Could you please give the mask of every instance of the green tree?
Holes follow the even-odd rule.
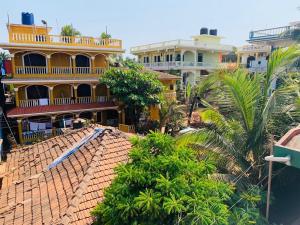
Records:
[[[78,30],[74,28],[72,24],[70,25],[66,25],[61,28],[61,35],[64,36],[80,36],[81,34]]]
[[[102,32],[100,37],[102,38],[100,39],[110,39],[112,36],[109,34],[105,32]]]
[[[170,136],[164,135],[160,133],[150,133],[144,138],[135,138],[133,141],[133,148],[130,154],[130,159],[128,163],[120,166],[116,169],[117,176],[110,187],[106,189],[104,201],[95,208],[92,213],[96,218],[98,224],[117,225],[150,225],[159,224],[168,225],[180,224],[184,225],[197,224],[209,225],[214,224],[222,225],[231,224],[237,224],[235,219],[243,218],[245,225],[257,220],[257,215],[250,203],[256,201],[253,194],[247,193],[247,201],[243,201],[243,205],[247,203],[248,208],[232,207],[232,211],[229,210],[228,204],[233,205],[233,188],[228,184],[214,180],[210,175],[214,172],[215,168],[209,159],[198,161],[196,151],[191,149],[178,147]],[[247,210],[252,213],[248,214]]]
[[[234,72],[223,72],[217,73],[209,78],[207,87],[210,91],[209,102],[202,99],[202,103],[209,109],[202,113],[202,119],[206,124],[205,128],[193,133],[182,137],[180,142],[191,143],[195,143],[196,145],[211,149],[222,156],[225,168],[232,174],[239,175],[243,171],[247,170],[246,178],[247,176],[253,183],[257,183],[262,177],[263,167],[265,163],[264,156],[268,154],[269,149],[272,144],[271,137],[274,132],[271,125],[278,123],[280,119],[291,115],[291,111],[295,110],[296,92],[300,88],[289,81],[289,74],[285,72],[287,67],[298,57],[300,51],[295,47],[291,47],[287,49],[277,49],[270,57],[267,68],[267,72],[262,74],[249,74],[244,70],[238,70]],[[279,78],[283,80],[282,85],[273,91],[270,86],[274,80]],[[292,119],[289,124],[284,125],[288,128],[296,122]]]
[[[141,113],[148,107],[152,105],[160,104],[160,94],[163,89],[161,82],[157,79],[157,74],[151,71],[144,69],[141,65],[137,64],[132,61],[126,61],[124,65],[128,68],[111,68],[100,78],[100,82],[109,86],[112,93],[127,109],[135,126],[137,127]]]

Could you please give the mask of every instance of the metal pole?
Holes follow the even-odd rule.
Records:
[[[272,174],[272,166],[273,162],[271,161],[269,161],[268,179],[268,181],[267,195],[266,210],[266,218],[267,222],[269,219],[269,215],[270,199],[271,190]],[[273,155],[273,138],[272,136],[271,141],[272,145],[270,151],[270,155]]]

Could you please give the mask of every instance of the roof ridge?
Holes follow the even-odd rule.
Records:
[[[82,197],[86,190],[93,175],[93,173],[97,167],[97,163],[99,163],[100,159],[103,155],[106,149],[102,142],[101,142],[104,135],[107,135],[107,131],[111,134],[115,133],[111,129],[107,129],[99,136],[96,138],[101,138],[101,140],[98,148],[97,149],[88,169],[87,168],[86,174],[83,178],[80,184],[78,185],[77,190],[75,190],[74,196],[70,203],[70,205],[66,211],[65,215],[61,218],[61,224],[70,224],[70,222],[74,213],[80,202]]]

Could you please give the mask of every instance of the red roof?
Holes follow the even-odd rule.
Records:
[[[27,107],[17,107],[12,109],[8,111],[7,116],[11,118],[25,116],[32,116],[50,114],[64,113],[75,112],[79,112],[104,109],[117,109],[118,107],[113,103],[107,102],[109,103],[98,103],[80,104],[58,105],[47,105],[43,106]]]
[[[2,190],[0,192],[0,224],[24,225],[35,224],[66,224],[85,225],[93,223],[93,218],[90,213],[97,204],[103,200],[104,194],[104,189],[109,186],[115,176],[114,169],[117,165],[128,162],[128,153],[131,148],[127,135],[113,128],[96,126],[92,125],[91,127],[75,130],[70,133],[55,137],[36,144],[12,150],[8,155],[3,180]],[[71,150],[82,140],[92,133],[97,127],[104,128],[104,132],[94,139],[89,141],[83,145],[76,151],[51,168],[47,167],[55,160]]]

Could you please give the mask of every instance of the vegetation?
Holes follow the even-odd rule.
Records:
[[[110,39],[111,37],[111,35],[105,32],[102,32],[100,37],[102,38],[100,39]]]
[[[80,36],[81,34],[78,30],[74,28],[72,24],[70,25],[66,25],[61,28],[61,35],[64,36]]]
[[[119,166],[116,171],[118,175],[110,187],[106,190],[104,201],[97,206],[92,213],[96,218],[98,224],[125,225],[145,225],[162,224],[166,225],[181,224],[204,224],[208,225],[215,224],[244,224],[242,225],[253,224],[259,221],[259,215],[256,204],[260,199],[255,190],[246,192],[241,195],[236,195],[232,186],[224,182],[217,181],[210,176],[215,171],[215,167],[209,159],[198,160],[196,151],[188,148],[182,148],[177,146],[172,138],[166,135],[159,133],[150,133],[147,137],[142,139],[136,138],[133,141],[133,148],[130,154],[130,158],[129,163]]]
[[[204,128],[191,134],[181,137],[181,143],[193,143],[200,148],[210,149],[219,155],[219,166],[222,172],[232,174],[237,176],[246,171],[245,176],[249,178],[248,181],[254,184],[265,178],[263,174],[265,163],[263,159],[268,152],[272,143],[272,136],[275,132],[278,136],[282,136],[282,132],[274,130],[274,124],[278,125],[283,118],[289,118],[284,130],[288,129],[296,123],[295,117],[291,117],[292,114],[296,115],[295,106],[297,96],[296,92],[299,91],[299,86],[291,81],[285,69],[289,65],[296,59],[299,53],[296,47],[276,50],[270,57],[266,73],[249,75],[245,70],[239,70],[232,72],[220,72],[210,77],[207,81],[202,84],[205,88],[198,88],[203,92],[208,89],[210,90],[210,97],[201,102],[209,108],[202,115],[202,120],[207,124]],[[270,89],[275,78],[283,80],[281,86],[274,90]]]
[[[158,79],[156,74],[151,71],[145,69],[141,66],[129,60],[124,62],[125,68],[111,68],[100,78],[102,83],[110,87],[110,89],[113,94],[124,106],[128,110],[128,115],[132,115],[132,120],[133,124],[137,127],[141,114],[146,108],[152,105],[160,104],[160,94],[164,88]]]

